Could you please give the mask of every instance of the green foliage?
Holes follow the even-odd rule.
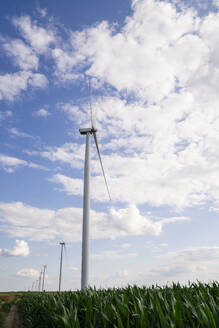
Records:
[[[2,326],[4,322],[4,318],[2,314],[0,312],[0,328]]]
[[[200,283],[183,286],[179,284],[163,287],[153,286],[149,288],[144,287],[140,288],[136,286],[119,289],[98,290],[92,289],[88,289],[83,291],[48,294],[44,293],[28,293],[22,296],[18,304],[20,308],[24,322],[28,328],[81,328],[146,328],[171,328],[176,327],[181,328],[188,327],[195,328],[204,327],[208,328],[219,327],[219,284],[215,282],[211,284],[204,284]]]
[[[5,312],[9,312],[12,304],[14,302],[3,302],[1,305],[1,311]]]

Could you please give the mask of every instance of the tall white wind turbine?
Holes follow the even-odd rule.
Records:
[[[43,268],[43,274],[42,287],[42,291],[44,291],[45,275],[46,267],[48,266],[44,265]]]
[[[42,272],[43,274],[42,270],[42,268],[40,272],[39,281],[38,290],[41,291],[41,286]]]
[[[63,248],[65,247],[65,243],[63,240],[61,243],[60,241],[61,249],[60,264],[59,280],[59,293],[61,290],[61,286],[62,272],[62,267],[63,253]]]
[[[82,242],[82,255],[81,278],[81,289],[86,289],[89,285],[89,279],[88,281],[89,273],[89,232],[90,210],[90,136],[93,135],[98,155],[105,183],[110,201],[111,199],[104,170],[99,148],[96,134],[97,132],[95,125],[92,109],[91,92],[91,85],[89,80],[90,103],[91,119],[91,128],[83,128],[79,129],[80,135],[86,135],[85,161],[84,168],[84,183],[83,206],[83,219]]]

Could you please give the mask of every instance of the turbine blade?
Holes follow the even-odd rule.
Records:
[[[91,121],[91,125],[92,129],[95,129],[95,122],[93,110],[92,101],[92,92],[91,81],[89,78],[89,95],[90,109]]]
[[[96,146],[98,155],[100,162],[102,170],[103,175],[105,182],[105,183],[109,197],[109,198],[111,202],[111,198],[107,182],[104,169],[103,166],[102,160],[101,157],[99,148],[97,138],[95,130],[93,133]]]

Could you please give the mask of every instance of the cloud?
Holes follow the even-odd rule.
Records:
[[[98,284],[105,287],[121,286],[122,284],[126,285],[128,284],[142,286],[140,285],[147,286],[156,284],[160,285],[169,284],[173,282],[179,282],[183,284],[188,284],[188,281],[205,281],[207,282],[217,280],[219,266],[218,265],[219,246],[197,246],[195,247],[190,247],[171,252],[166,252],[163,250],[162,254],[157,254],[153,256],[153,264],[149,262],[139,270],[138,266],[133,267],[129,265],[129,269],[123,269],[114,274],[107,272],[101,272],[101,275],[96,277],[96,282],[98,279]],[[121,272],[121,277],[124,270],[124,277],[120,279],[119,272]],[[153,242],[150,246],[157,246]],[[127,270],[127,276],[125,273]]]
[[[27,162],[24,160],[19,159],[14,157],[8,156],[1,154],[0,157],[0,162],[5,166],[15,166],[15,167],[19,166],[23,166],[27,165]]]
[[[132,202],[137,204],[148,203],[154,206],[170,205],[178,210],[187,207],[205,204],[210,200],[215,202],[219,199],[217,174],[218,170],[218,116],[217,109],[219,104],[218,91],[219,74],[217,68],[219,64],[218,57],[218,12],[210,13],[200,17],[195,10],[189,8],[185,5],[180,9],[172,3],[163,1],[142,1],[132,1],[132,13],[126,20],[122,28],[103,22],[81,31],[73,31],[70,36],[71,40],[67,46],[63,43],[60,47],[54,48],[53,54],[58,72],[63,75],[84,73],[93,77],[99,88],[102,84],[107,90],[101,100],[101,109],[98,114],[97,124],[103,158],[109,177],[110,190],[115,201]],[[60,104],[59,108],[66,113],[68,118],[83,125],[87,120],[86,109],[87,103],[78,106],[70,104]],[[103,199],[102,195],[94,195],[105,186],[100,187],[101,177],[94,177],[95,192],[93,196],[96,200]],[[72,181],[65,179],[64,189],[69,195]],[[99,162],[95,161],[92,168],[95,175],[100,174]],[[64,162],[70,162],[68,154],[69,150],[65,147]],[[77,163],[72,160],[71,165],[76,167]],[[50,152],[50,157],[54,159],[54,152]],[[111,93],[110,85],[116,91]],[[96,88],[95,93],[101,92]]]
[[[73,271],[79,271],[79,268],[77,267],[73,267],[73,266],[69,268]]]
[[[44,108],[42,108],[35,112],[35,115],[41,117],[47,117],[52,114]]]
[[[82,123],[86,125],[85,121],[86,123],[88,120],[88,114],[89,112],[87,107],[84,112],[77,106],[73,105],[69,103],[59,103],[58,106],[58,108],[64,112],[70,120],[71,120],[79,124],[83,124]],[[90,122],[87,123],[90,124]]]
[[[213,3],[215,7],[219,8],[219,0],[213,0]]]
[[[214,260],[218,258],[219,254],[219,246],[201,246],[197,247],[193,247],[178,251],[174,252],[170,252],[166,254],[168,258],[172,258],[175,260],[179,260],[193,262],[206,262]]]
[[[81,241],[82,227],[82,208],[63,208],[56,210],[42,209],[26,205],[21,202],[14,202],[12,203],[0,203],[0,217],[1,225],[0,230],[9,233],[12,237],[27,238],[33,240],[51,240],[55,239],[73,242]],[[135,235],[156,236],[160,235],[162,231],[163,225],[172,222],[185,221],[189,218],[179,217],[172,220],[166,219],[155,220],[141,214],[136,205],[130,205],[129,207],[121,209],[111,209],[106,213],[98,212],[91,210],[91,239],[102,239],[109,238],[114,239],[123,236]]]
[[[199,246],[197,247],[193,247],[173,252],[168,252],[164,255],[161,256],[165,258],[165,260],[168,264],[158,266],[156,269],[152,269],[149,274],[156,276],[174,277],[176,279],[181,276],[192,275],[197,278],[201,275],[208,274],[210,278],[212,271],[212,265],[215,265],[217,263],[217,259],[219,255],[219,246]]]
[[[166,247],[168,247],[168,244],[166,243],[157,243],[155,244],[149,241],[147,242],[146,243],[146,249],[153,252],[153,253],[164,252]]]
[[[117,287],[121,288],[121,286],[127,287],[126,286],[131,283],[130,282],[131,277],[130,274],[130,270],[128,270],[124,268],[121,269],[117,271],[115,271],[111,274],[107,273],[101,274],[102,275],[98,277],[95,277],[95,282],[94,280],[95,285],[99,285],[102,287],[107,288]]]
[[[39,152],[38,154],[44,158],[46,158],[53,162],[61,162],[66,163],[70,165],[75,168],[82,168],[84,164],[83,165],[84,155],[84,145],[80,145],[75,143],[65,143],[65,144],[59,147],[60,146],[52,147],[48,147],[43,151]]]
[[[83,181],[80,179],[72,179],[68,177],[61,174],[55,174],[51,179],[50,177],[49,181],[60,184],[62,184],[63,188],[62,190],[63,190],[69,195],[82,195],[83,189]]]
[[[123,252],[120,250],[109,250],[101,253],[91,254],[91,258],[95,259],[96,260],[119,260],[123,259],[136,257],[138,255],[135,253],[127,253]]]
[[[5,119],[12,116],[12,111],[8,110],[4,111],[1,111],[0,114],[0,121],[2,120],[6,120]]]
[[[209,211],[212,212],[219,212],[219,207],[217,206],[213,206],[209,208]]]
[[[45,17],[47,14],[47,9],[45,8],[41,8],[38,4],[37,6],[37,10],[41,16],[41,17]]]
[[[125,90],[131,93],[135,92],[139,96],[149,100],[153,102],[161,99],[173,91],[177,84],[176,79],[177,73],[168,57],[167,48],[175,49],[175,43],[189,33],[194,33],[197,29],[198,19],[192,10],[185,10],[181,12],[177,12],[174,5],[166,2],[156,1],[132,1],[133,14],[127,18],[123,28],[118,29],[104,21],[93,27],[71,33],[69,46],[64,49],[57,48],[53,50],[53,56],[56,61],[57,70],[63,75],[79,74],[77,67],[86,67],[86,74],[93,76],[103,82],[106,82],[114,87],[120,92]],[[191,66],[195,59],[190,52],[190,57],[186,58],[185,68],[188,69],[187,77],[194,73],[195,67]],[[202,45],[200,45],[199,54],[199,58],[201,58],[202,52]],[[193,47],[198,50],[199,45]],[[183,71],[181,66],[180,74]]]
[[[36,87],[39,88],[46,88],[48,84],[48,80],[45,75],[39,73],[35,73],[30,76],[29,82],[30,86]]]
[[[94,103],[100,92],[104,95],[101,100],[101,109],[98,114],[97,123],[100,146],[113,200],[122,202],[158,206],[168,205],[179,211],[187,207],[219,202],[218,159],[218,130],[219,122],[217,109],[219,105],[218,88],[219,77],[218,42],[218,12],[211,12],[201,16],[192,8],[185,4],[180,8],[172,2],[150,0],[132,1],[132,12],[121,27],[103,21],[80,31],[70,31],[68,41],[59,38],[59,43],[50,27],[44,28],[27,16],[15,17],[13,22],[35,54],[46,54],[46,59],[53,58],[56,77],[66,81],[73,76],[80,80],[81,76],[92,76],[94,92]],[[17,95],[32,85],[45,87],[48,82],[45,77],[28,71],[0,76],[0,98],[12,100]],[[84,145],[66,143],[62,145],[45,149],[39,155],[54,162],[70,164],[73,168],[82,169],[84,158]],[[105,201],[104,185],[95,149],[92,153],[92,171],[94,175],[92,179],[93,197],[96,201]],[[85,102],[81,104],[61,103],[57,107],[78,124],[85,124],[87,120],[86,111],[89,103]],[[62,186],[62,190],[73,195],[81,192],[81,181],[62,175],[54,175],[52,180]]]
[[[0,255],[4,256],[21,257],[25,257],[29,255],[30,253],[30,252],[29,248],[28,243],[23,240],[17,240],[16,239],[15,244],[12,250],[4,249],[0,249]]]
[[[129,243],[124,243],[119,246],[123,249],[127,249],[131,247],[131,244]]]
[[[83,77],[83,75],[79,73],[74,70],[74,66],[78,63],[79,57],[81,60],[81,58],[80,54],[76,54],[73,57],[71,52],[69,53],[59,48],[56,48],[51,51],[51,54],[55,62],[55,66],[56,70],[55,71],[55,75],[59,80],[63,82],[74,81]]]
[[[11,57],[14,61],[14,62],[20,69],[25,70],[36,70],[38,69],[39,59],[38,57],[30,47],[25,44],[22,40],[18,39],[13,39],[11,40],[5,40],[3,44],[4,50],[5,50],[7,55]]]
[[[37,53],[45,53],[48,49],[51,44],[55,41],[55,36],[51,29],[47,29],[37,26],[36,22],[32,22],[30,16],[26,15],[24,15],[19,17],[15,17],[12,21],[14,26],[17,27],[25,39]]]
[[[16,273],[16,276],[24,278],[34,279],[39,278],[39,274],[40,274],[38,270],[30,268],[24,268],[20,270]]]
[[[7,130],[13,135],[19,137],[29,138],[33,138],[31,135],[23,132],[21,132],[16,128],[11,128]]]
[[[16,169],[23,166],[25,167],[36,168],[44,170],[48,170],[47,168],[41,165],[29,162],[26,161],[15,157],[9,156],[2,154],[0,154],[0,166],[2,166],[4,170],[6,170],[8,173],[12,173]],[[27,137],[27,136],[25,133],[25,137]],[[21,133],[19,132],[18,132],[19,134]],[[21,136],[23,136],[22,134]]]
[[[33,73],[29,71],[18,71],[20,72],[13,73],[9,73],[4,75],[0,75],[0,100],[5,99],[11,101],[23,91],[27,90],[27,88],[32,86],[33,87],[44,88],[47,86],[48,82],[47,78],[42,74],[37,73]]]

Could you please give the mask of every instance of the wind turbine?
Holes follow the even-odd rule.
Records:
[[[62,266],[63,252],[63,247],[65,247],[65,243],[63,240],[61,243],[60,241],[61,249],[61,253],[60,262],[60,266],[59,281],[59,293],[61,289],[61,284],[62,270]]]
[[[91,142],[90,140],[90,136],[93,135],[98,155],[103,175],[105,183],[110,200],[111,199],[104,170],[99,148],[96,134],[97,130],[95,126],[92,109],[91,88],[91,84],[89,79],[90,110],[91,114],[91,128],[80,128],[79,131],[81,135],[85,135],[86,137],[85,159],[84,170],[84,183],[83,206],[83,218],[82,241],[82,255],[81,278],[81,289],[87,288],[89,284],[88,278],[89,274],[89,232],[90,210],[90,146]]]
[[[42,288],[42,292],[44,290],[45,276],[45,271],[47,266],[45,264],[43,267],[43,275]]]
[[[40,272],[39,281],[38,290],[41,291],[41,284],[42,272],[42,268]]]

